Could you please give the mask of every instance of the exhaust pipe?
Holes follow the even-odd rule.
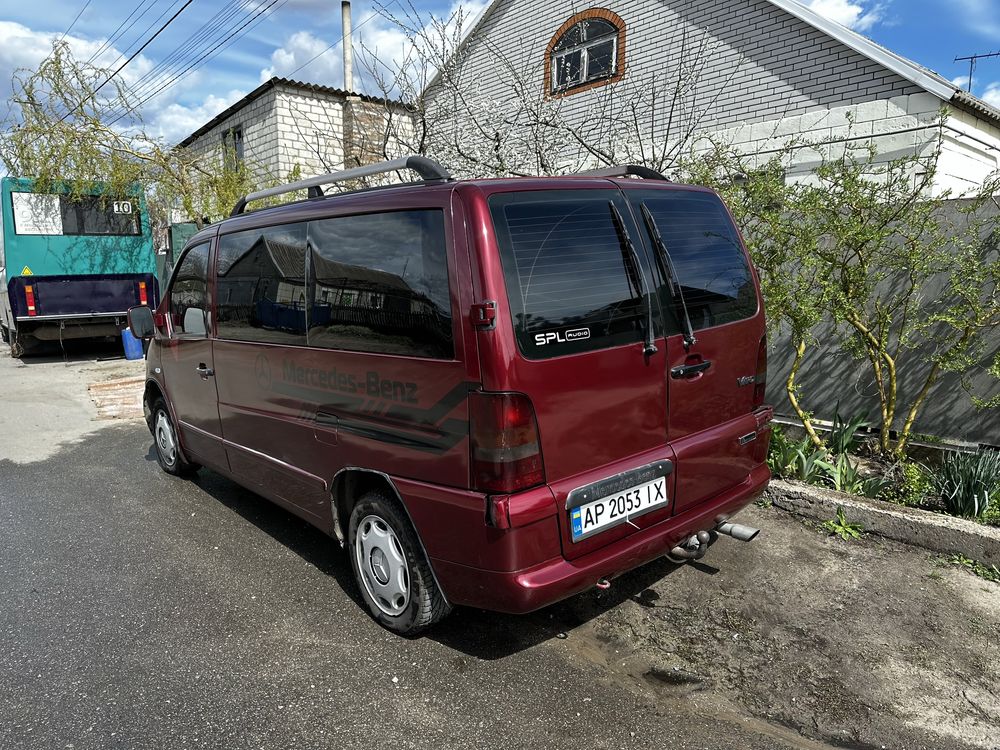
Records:
[[[760,532],[760,530],[749,526],[724,521],[717,526],[716,531],[720,534],[729,536],[740,541],[749,542],[753,540]]]

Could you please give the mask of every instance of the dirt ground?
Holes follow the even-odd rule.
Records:
[[[608,677],[646,695],[653,704],[679,706],[727,722],[748,714],[760,720],[757,730],[774,731],[775,740],[803,747],[896,748],[1000,748],[1000,587],[955,567],[943,566],[924,551],[866,535],[861,541],[846,543],[776,509],[754,506],[743,512],[740,519],[765,530],[752,544],[722,538],[700,563],[677,567],[664,562],[626,576],[614,585],[625,592],[585,595],[554,609],[550,615],[565,621],[567,635],[561,647],[606,669]]]

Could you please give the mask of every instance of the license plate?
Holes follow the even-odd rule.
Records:
[[[668,501],[665,477],[658,477],[651,481],[633,486],[570,509],[570,515],[573,543],[610,528],[622,524],[651,511],[666,505]]]

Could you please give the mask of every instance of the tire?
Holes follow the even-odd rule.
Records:
[[[187,460],[184,456],[177,437],[177,432],[166,404],[162,397],[157,397],[153,402],[151,408],[152,420],[151,429],[157,460],[163,471],[171,475],[181,477],[188,477],[194,475],[200,467],[196,464]]]
[[[451,609],[437,585],[416,534],[404,512],[396,501],[380,490],[373,490],[362,496],[351,511],[348,533],[348,549],[356,584],[371,616],[386,629],[401,635],[413,635],[429,627],[450,613]]]

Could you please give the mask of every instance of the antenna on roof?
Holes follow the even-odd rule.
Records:
[[[996,52],[981,54],[975,54],[967,56],[956,57],[954,61],[969,61],[969,67],[968,86],[967,90],[970,94],[972,93],[974,72],[977,61],[981,59],[1000,57],[1000,51]]]

